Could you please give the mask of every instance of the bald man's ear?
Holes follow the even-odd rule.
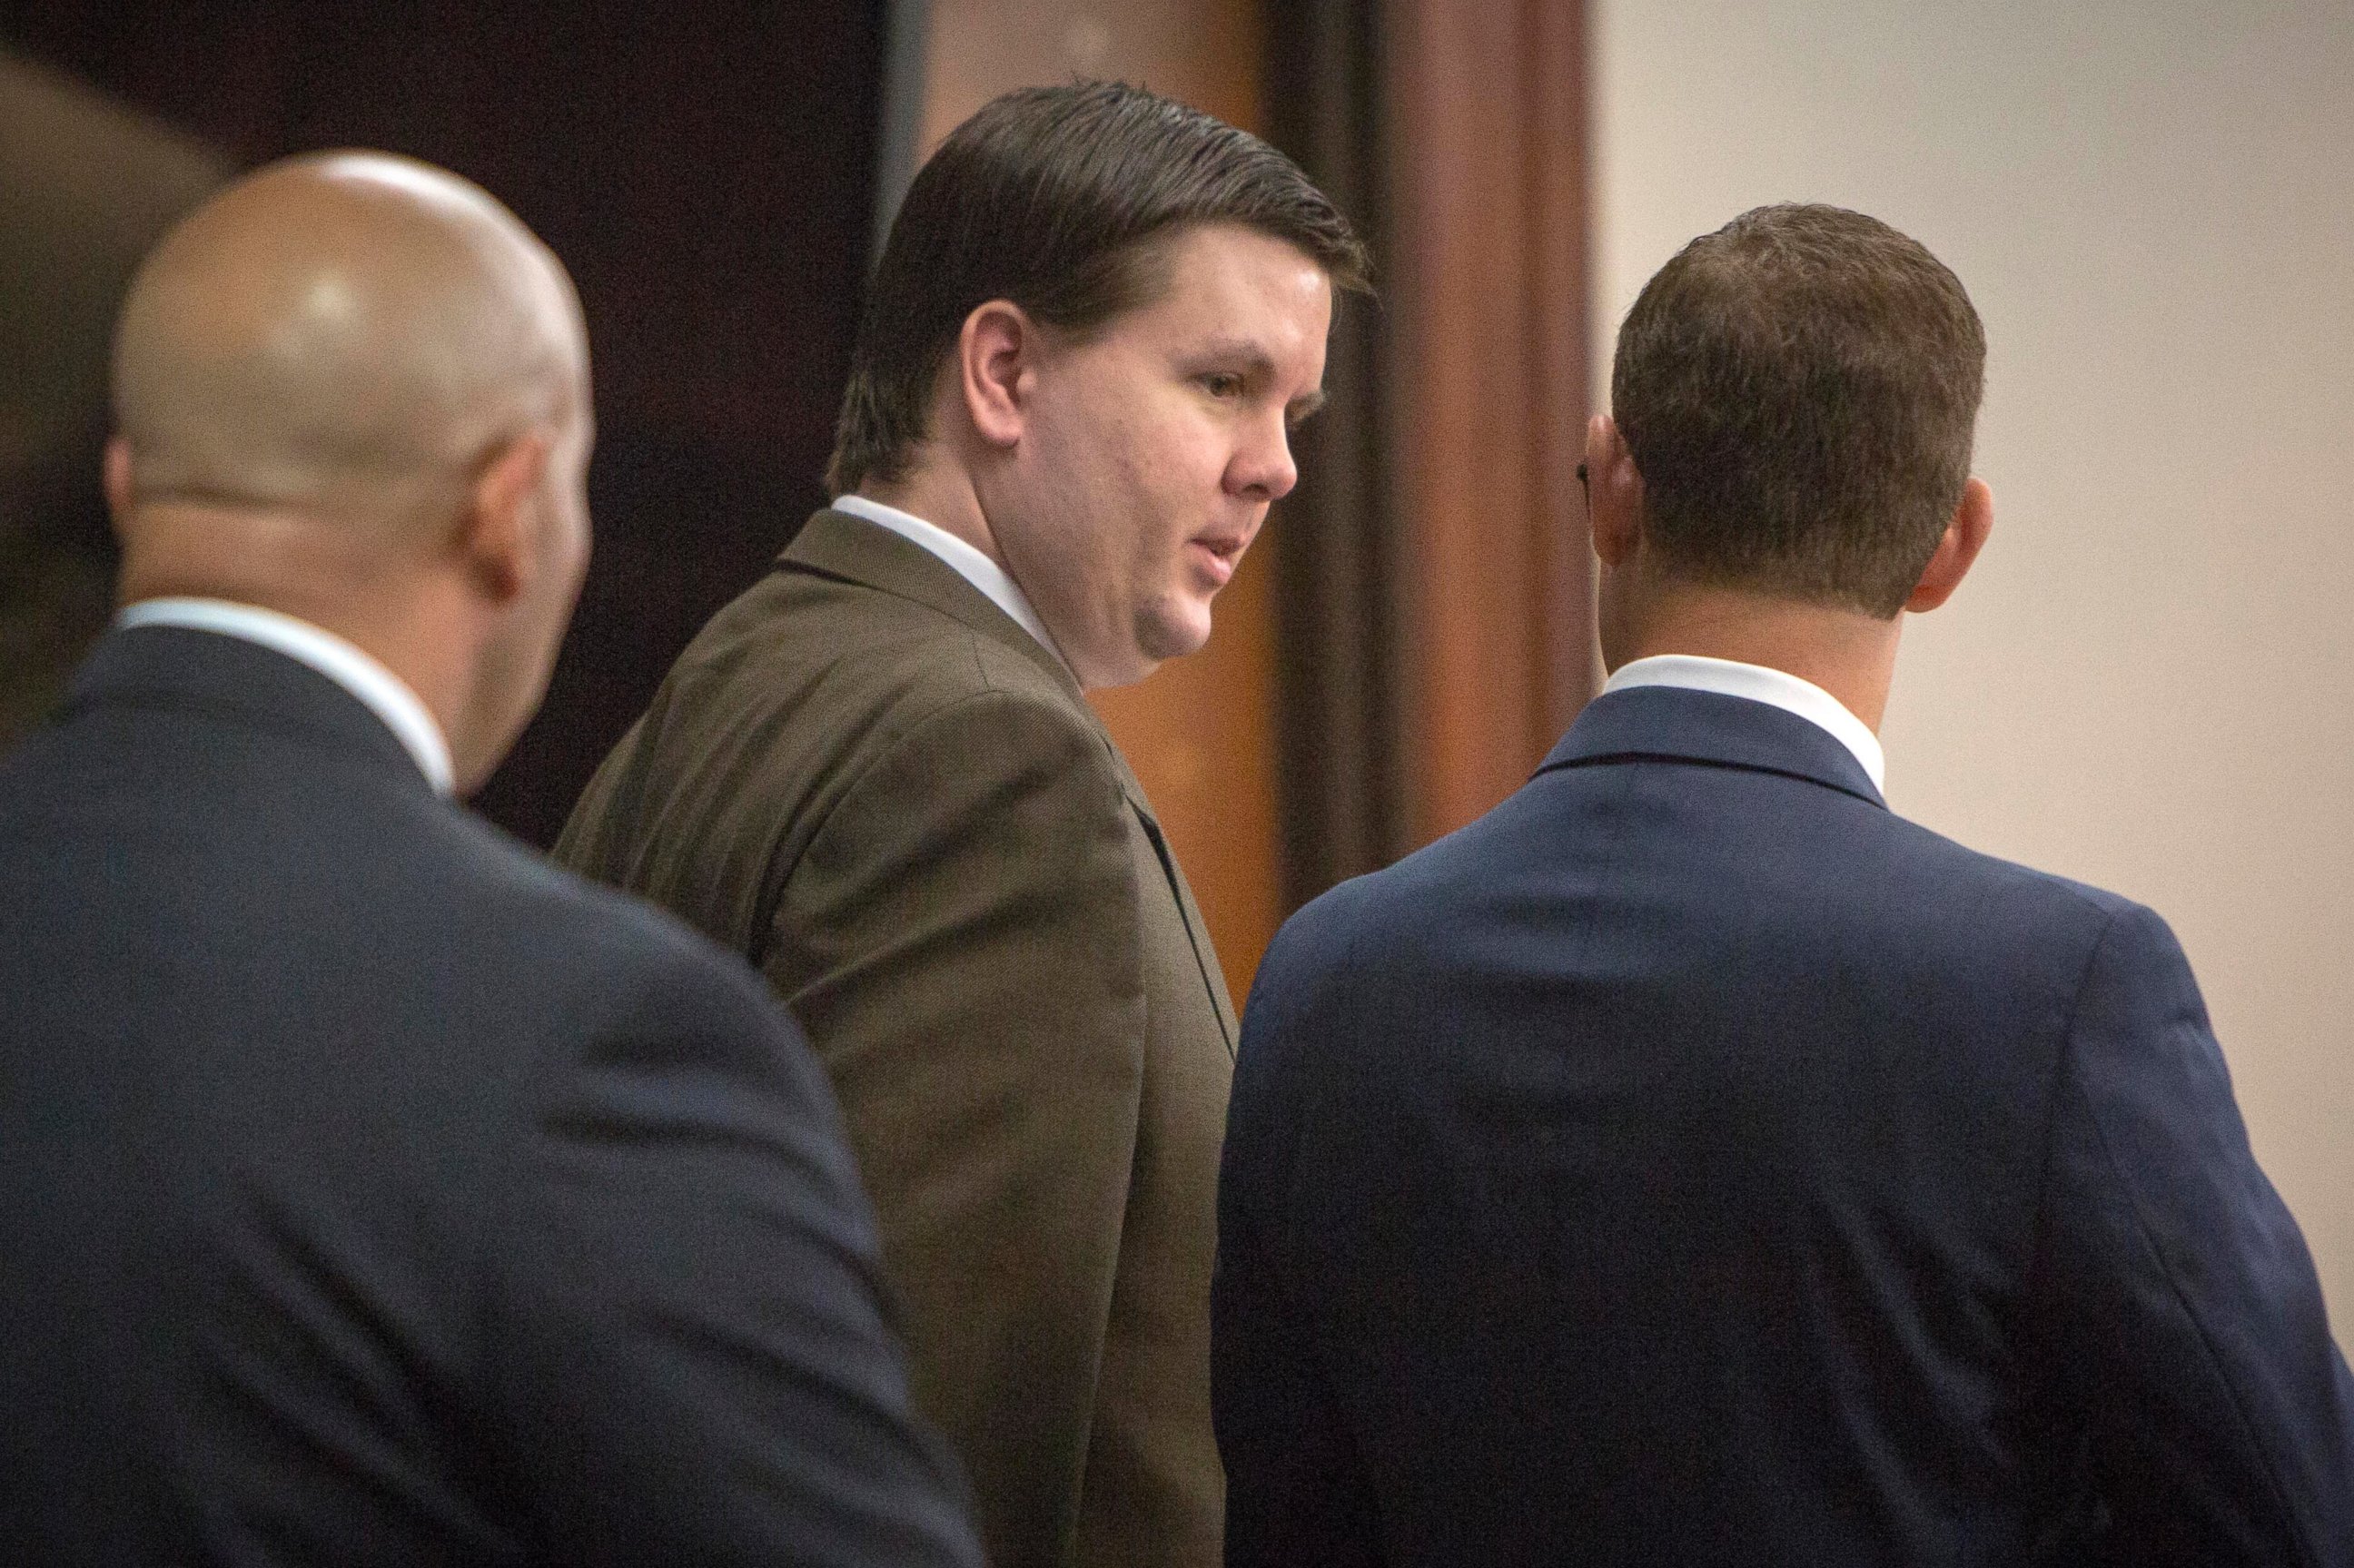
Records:
[[[478,580],[493,599],[503,603],[519,596],[532,578],[545,547],[539,535],[546,524],[537,503],[553,443],[546,430],[534,430],[500,447],[476,474],[461,520],[459,545]]]
[[[1012,448],[1023,435],[1042,341],[1038,326],[1020,307],[1001,299],[978,306],[962,323],[957,345],[958,387],[966,413],[982,440],[1000,448]]]
[[[1991,532],[1992,506],[1990,488],[1983,480],[1973,477],[1967,482],[1964,495],[1929,564],[1924,571],[1903,607],[1908,611],[1920,612],[1936,609],[1950,597],[1971,567]]]

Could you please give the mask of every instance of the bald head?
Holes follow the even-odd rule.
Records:
[[[586,353],[577,301],[560,264],[511,213],[479,187],[426,164],[377,153],[309,155],[269,165],[202,206],[166,237],[137,272],[119,321],[113,358],[116,425],[129,450],[131,503],[284,510],[378,524],[437,511],[491,451],[535,425],[556,425],[585,401]]]
[[[371,653],[418,694],[440,724],[468,788],[488,774],[538,703],[581,582],[589,546],[584,478],[590,435],[586,349],[577,296],[557,260],[489,194],[445,171],[383,154],[343,153],[292,158],[259,171],[201,206],[162,241],[136,274],[117,327],[114,360],[115,432],[106,478],[123,551],[122,599],[196,595],[255,604],[310,620]]]

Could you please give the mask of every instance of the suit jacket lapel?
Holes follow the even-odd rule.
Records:
[[[1541,774],[1559,768],[1640,758],[1670,759],[1775,773],[1819,784],[1885,808],[1885,800],[1852,753],[1833,736],[1808,719],[1766,703],[1688,689],[1649,686],[1606,694],[1589,704],[1537,771]]]
[[[1164,876],[1176,899],[1204,986],[1211,997],[1229,1057],[1235,1055],[1237,1026],[1223,970],[1198,906],[1155,818],[1136,795],[1129,797],[1160,863]]]
[[[1230,1058],[1235,1053],[1238,1027],[1221,965],[1208,936],[1204,920],[1141,784],[1093,708],[1081,703],[1111,759],[1123,792],[1148,835],[1165,878],[1178,904],[1205,987],[1211,995]]]

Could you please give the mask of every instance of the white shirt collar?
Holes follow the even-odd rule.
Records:
[[[147,599],[126,607],[114,620],[118,628],[170,627],[207,631],[237,638],[274,650],[318,672],[366,705],[394,733],[439,795],[450,796],[454,789],[453,764],[446,738],[427,707],[409,687],[375,658],[350,642],[307,621],[255,606],[212,599],[185,597]]]
[[[1809,720],[1839,740],[1853,755],[1876,789],[1884,789],[1884,751],[1873,732],[1828,691],[1794,674],[1770,667],[1696,655],[1667,654],[1630,661],[1612,674],[1603,688],[1604,694],[1638,687],[1665,686],[1696,690],[1767,704]]]
[[[879,525],[919,546],[949,566],[1060,660],[1059,649],[1014,578],[984,553],[946,530],[906,512],[854,493],[833,498],[831,508]]]

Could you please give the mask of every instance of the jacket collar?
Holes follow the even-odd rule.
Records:
[[[779,557],[780,565],[821,573],[921,603],[1017,652],[1046,672],[1075,702],[1083,700],[1077,683],[1063,661],[947,563],[913,542],[864,519],[829,508],[816,512]]]
[[[779,557],[779,567],[815,572],[921,603],[1015,651],[1047,673],[1101,738],[1127,798],[1158,834],[1157,818],[1141,785],[1065,662],[946,562],[897,534],[849,514],[825,509],[815,514]]]
[[[115,629],[102,637],[74,679],[58,718],[62,723],[89,709],[124,706],[196,713],[365,757],[429,796],[434,789],[398,736],[366,705],[325,675],[284,653],[246,640],[209,630],[159,625]]]
[[[1851,752],[1834,736],[1808,719],[1765,703],[1684,688],[1645,686],[1607,694],[1591,701],[1538,769],[1539,774],[1559,768],[1639,759],[1672,759],[1776,773],[1817,783],[1885,808],[1885,800]]]

